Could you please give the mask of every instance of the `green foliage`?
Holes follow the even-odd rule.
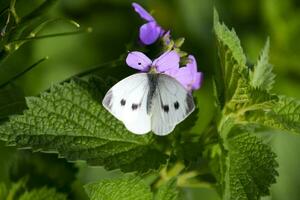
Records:
[[[59,18],[50,18],[47,14],[54,6],[59,0],[47,0],[42,3],[37,7],[27,14],[23,16],[19,16],[15,8],[16,0],[11,0],[10,6],[2,11],[1,15],[7,13],[7,18],[6,22],[2,27],[1,33],[0,50],[0,67],[3,62],[8,56],[12,54],[16,51],[23,45],[28,42],[33,40],[47,38],[56,36],[60,36],[80,33],[85,32],[90,32],[90,29],[84,30],[79,29],[79,25],[75,22],[67,19]],[[50,24],[59,21],[64,21],[74,26],[77,30],[74,32],[61,33],[45,35],[39,36],[38,34],[46,27]]]
[[[10,3],[7,16],[8,19],[2,30],[2,39],[0,43],[0,63],[4,61],[7,56],[13,53],[20,48],[20,46],[24,44],[28,41],[27,38],[32,38],[36,36],[36,35],[49,20],[45,15],[50,8],[58,1],[56,0],[50,0],[46,1],[27,15],[22,17],[18,16],[17,12],[15,8],[16,1],[14,0]]]
[[[272,89],[272,85],[274,84],[274,80],[275,76],[272,71],[273,66],[269,63],[269,55],[270,43],[269,39],[268,39],[262,52],[259,59],[254,67],[253,71],[250,72],[251,85],[256,88],[260,88],[268,91]]]
[[[158,190],[154,195],[154,200],[178,200],[179,198],[179,192],[176,187],[176,179],[172,179],[170,180],[161,186],[160,186]]]
[[[26,178],[25,178],[15,183],[12,183],[10,188],[7,188],[6,184],[0,183],[0,194],[1,200],[9,200],[13,199],[24,200],[34,200],[32,199],[39,200],[67,200],[67,195],[62,193],[57,192],[54,188],[50,188],[44,187],[38,188],[31,190],[27,190],[25,186],[27,181]]]
[[[300,134],[300,103],[298,100],[288,97],[283,96],[279,96],[279,100],[270,108],[264,112],[260,110],[256,111],[248,112],[245,118],[248,122],[252,123],[256,123],[263,126],[273,129],[277,129],[296,133]]]
[[[44,187],[40,189],[35,189],[31,191],[27,191],[19,197],[19,200],[30,200],[34,199],[49,200],[67,200],[67,198],[65,194],[58,193],[54,190],[56,189],[51,189]]]
[[[9,166],[8,174],[12,182],[16,182],[24,177],[28,177],[26,184],[26,188],[30,190],[33,189],[38,188],[41,186],[45,187],[54,188],[59,192],[67,193],[70,198],[75,199],[74,195],[75,196],[79,194],[73,194],[72,188],[72,184],[76,181],[76,176],[78,169],[72,164],[67,162],[63,159],[58,159],[56,154],[48,154],[36,153],[32,154],[31,152],[27,151],[18,151],[13,155],[13,159]]]
[[[227,103],[226,108],[231,110],[231,112],[236,112],[239,116],[244,114],[245,112],[253,110],[268,109],[269,109],[273,106],[274,106],[278,99],[279,98],[275,95],[270,94],[265,90],[260,89],[251,87],[245,80],[241,79],[238,80],[237,88],[231,100]]]
[[[29,109],[22,115],[12,117],[9,122],[3,125],[0,129],[1,138],[6,141],[8,145],[15,145],[18,147],[29,147],[34,150],[45,151],[54,151],[65,157],[69,160],[85,160],[92,165],[103,165],[108,169],[120,168],[124,171],[146,171],[157,168],[165,161],[165,155],[157,150],[155,146],[155,139],[153,135],[139,136],[135,135],[126,130],[126,128],[102,107],[100,98],[101,94],[93,84],[78,80],[52,87],[50,92],[45,92],[39,97],[35,97],[27,98],[27,105]]]
[[[232,138],[228,139],[226,146],[228,153],[226,156],[226,164],[227,166],[225,176],[225,180],[224,199],[232,200],[235,199],[250,200],[254,200],[258,199],[262,196],[269,195],[269,189],[270,185],[276,182],[275,178],[278,172],[274,169],[277,167],[277,163],[275,160],[275,154],[271,150],[269,146],[265,144],[257,137],[253,135],[245,133],[247,134],[241,134]]]
[[[150,187],[142,178],[135,175],[126,175],[121,178],[107,180],[103,180],[95,183],[90,183],[84,186],[91,200],[133,200],[131,199],[140,200],[179,200],[179,195],[176,189],[176,180],[174,179],[168,181],[158,188],[157,192],[153,193]]]
[[[0,166],[0,179],[2,183],[1,187],[4,186],[4,189],[8,188],[12,185],[19,183],[22,185],[22,190],[30,191],[42,188],[50,188],[60,193],[66,194],[68,199],[81,200],[87,199],[87,197],[80,182],[78,181],[76,176],[79,169],[71,163],[67,163],[65,159],[58,159],[56,154],[31,153],[30,151],[26,150],[12,151],[14,148],[0,147],[1,157],[4,162]],[[0,189],[0,194],[4,192],[5,190]],[[4,197],[0,199],[4,199]]]
[[[215,31],[218,48],[218,54],[221,66],[220,68],[216,69],[216,75],[215,79],[218,91],[219,99],[222,106],[231,99],[238,87],[238,80],[242,78],[246,78],[247,76],[246,58],[244,54],[238,38],[234,30],[229,30],[225,25],[220,23],[218,15],[216,11],[214,11],[214,31]]]
[[[85,188],[91,200],[133,200],[131,199],[140,200],[151,200],[153,199],[153,195],[151,192],[150,187],[146,185],[146,184],[141,178],[134,176],[126,176],[121,178],[108,180],[104,180],[96,183],[91,183],[85,186]]]
[[[215,10],[214,23],[214,28],[216,37],[218,44],[218,53],[222,69],[224,72],[224,78],[225,92],[216,94],[220,100],[224,95],[225,105],[221,111],[221,116],[218,125],[219,133],[222,139],[220,143],[221,147],[216,156],[218,162],[211,162],[215,164],[218,163],[219,167],[212,167],[217,175],[219,190],[223,198],[227,200],[235,199],[256,200],[263,196],[269,195],[269,189],[270,185],[276,182],[277,170],[276,172],[277,163],[275,159],[275,155],[270,148],[251,132],[255,130],[263,125],[275,128],[280,128],[290,126],[289,130],[296,130],[299,124],[298,104],[294,101],[287,102],[282,98],[270,93],[274,79],[274,75],[272,72],[272,66],[268,61],[269,42],[268,40],[257,63],[252,71],[245,63],[244,55],[241,49],[239,40],[234,31],[229,31],[227,27],[219,22],[217,14]],[[227,83],[231,83],[234,87],[226,87]]]

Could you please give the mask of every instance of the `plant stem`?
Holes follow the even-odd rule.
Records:
[[[163,184],[168,181],[172,178],[178,175],[185,167],[183,163],[179,162],[178,162],[168,171],[167,172],[167,167],[164,167],[160,172],[160,176],[158,180],[153,184],[155,188],[157,188]]]
[[[16,12],[15,7],[16,0],[11,0],[10,5],[10,14],[11,12],[14,18],[16,23],[19,23],[20,20]]]
[[[11,41],[11,43],[14,42],[23,41],[36,40],[48,38],[61,36],[76,35],[76,34],[89,33],[92,31],[92,28],[88,27],[90,28],[80,30],[78,31],[67,32],[61,33],[51,34],[39,36],[29,37],[25,38],[21,38],[16,40]]]

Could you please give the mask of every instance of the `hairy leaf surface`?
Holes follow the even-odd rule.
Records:
[[[159,188],[157,192],[155,193],[154,200],[178,200],[179,198],[179,192],[176,187],[176,179],[171,179],[171,180],[167,182]]]
[[[227,106],[229,108],[234,112],[238,111],[240,114],[244,114],[244,112],[251,110],[266,110],[271,108],[278,101],[278,97],[276,95],[272,95],[270,94],[265,90],[260,89],[251,87],[245,80],[241,79],[238,82],[236,91]]]
[[[270,44],[269,39],[268,39],[263,50],[262,51],[259,59],[257,63],[254,67],[254,70],[250,72],[251,84],[252,86],[256,88],[260,88],[268,91],[271,90],[274,83],[275,76],[272,71],[273,67],[269,62],[269,52]]]
[[[219,89],[218,94],[221,102],[225,103],[231,99],[233,95],[237,88],[239,79],[247,79],[248,75],[248,70],[246,64],[246,58],[243,52],[240,42],[234,30],[229,30],[225,25],[220,23],[218,15],[216,11],[214,13],[214,30],[216,37],[218,50],[218,54],[221,66],[221,68],[217,71],[221,70],[221,74],[215,79]]]
[[[224,199],[229,200],[234,200],[238,199],[243,200],[258,200],[261,196],[265,196],[269,194],[269,189],[270,185],[276,182],[276,177],[278,174],[275,168],[276,168],[278,164],[275,159],[275,154],[271,150],[269,146],[265,144],[257,137],[253,135],[247,134],[241,134],[232,138],[228,139],[226,147],[228,151],[226,157],[226,165],[227,167],[224,180],[225,180],[225,191],[223,195]]]
[[[34,150],[56,152],[69,160],[85,160],[92,165],[103,165],[108,169],[120,168],[124,171],[148,171],[149,169],[158,168],[165,160],[165,155],[158,151],[155,147],[155,140],[153,135],[138,136],[131,133],[116,119],[102,107],[100,96],[102,95],[93,84],[78,80],[54,86],[50,92],[42,93],[40,97],[35,97],[27,98],[27,106],[30,108],[21,115],[12,117],[9,122],[0,127],[0,139],[7,141],[7,145],[14,145],[18,147],[26,148],[30,147]]]
[[[67,200],[67,196],[66,195],[62,193],[58,193],[55,189],[51,188],[49,188],[43,187],[43,188],[31,190],[32,191],[27,191],[20,196],[19,199],[20,200],[31,200],[35,199],[50,200]]]
[[[277,103],[270,109],[264,112],[260,111],[255,111],[247,113],[246,118],[247,121],[251,123],[255,123],[274,129],[278,129],[291,132],[300,133],[300,102],[292,98],[287,97],[283,96],[279,96],[279,99]]]
[[[86,185],[85,188],[91,200],[147,200],[151,200],[153,199],[153,195],[151,191],[149,186],[140,178],[132,175],[133,176],[126,176],[117,179],[103,180],[96,183],[91,183]]]

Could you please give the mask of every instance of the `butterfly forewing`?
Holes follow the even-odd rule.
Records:
[[[124,123],[127,129],[134,133],[139,134],[145,134],[151,130],[151,119],[149,114],[147,114],[147,98],[149,89],[147,75],[144,73],[139,73],[128,77],[122,80],[112,87],[107,93],[103,100],[103,104],[105,108],[113,114],[113,115]]]
[[[163,74],[157,74],[158,78],[157,79],[157,84],[155,92],[153,96],[151,114],[152,112],[151,125],[152,129],[155,134],[160,135],[166,135],[170,133],[175,127],[179,123],[185,119],[194,109],[194,104],[192,96],[189,93],[177,80],[167,75]]]

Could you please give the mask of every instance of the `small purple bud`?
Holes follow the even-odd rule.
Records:
[[[140,27],[139,37],[142,43],[146,45],[149,45],[154,43],[160,36],[162,30],[161,27],[157,26],[156,22],[150,22],[145,24]]]
[[[151,16],[151,14],[150,13],[146,11],[143,7],[138,4],[134,2],[133,4],[132,2],[132,5],[134,9],[140,16],[140,17],[149,22],[154,21],[156,20]]]
[[[140,16],[140,17],[148,22],[140,27],[139,34],[139,38],[142,43],[146,45],[149,45],[154,43],[160,37],[162,37],[165,31],[163,29],[150,14],[150,13],[146,11],[143,7],[136,3],[132,3],[132,5],[134,9]]]

